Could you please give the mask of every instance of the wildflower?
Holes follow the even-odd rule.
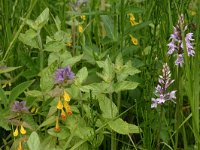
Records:
[[[59,100],[57,105],[57,109],[61,109],[59,110],[63,109],[63,105],[61,101],[62,100]]]
[[[168,55],[172,55],[173,53],[177,53],[177,58],[175,62],[175,64],[179,66],[180,65],[181,67],[184,62],[183,58],[184,48],[184,41],[186,45],[186,48],[188,56],[193,56],[195,55],[195,51],[194,50],[192,41],[194,41],[193,37],[193,33],[188,33],[186,34],[184,39],[182,39],[182,32],[185,32],[187,28],[188,27],[184,25],[184,18],[182,14],[181,17],[179,19],[178,24],[174,27],[174,31],[172,35],[171,33],[170,39],[171,41],[168,45],[169,49],[168,51]],[[180,29],[184,29],[183,31]]]
[[[20,101],[22,102],[17,101],[16,100],[12,106],[12,111],[15,112],[28,112],[28,107],[26,105],[26,101]]]
[[[55,73],[55,82],[58,84],[64,83],[65,82],[73,80],[75,77],[74,73],[72,72],[70,66],[66,66],[68,67],[61,69],[57,69]]]
[[[72,115],[72,111],[70,106],[68,102],[66,101],[64,101],[64,107],[66,111],[69,116]]]
[[[80,17],[84,22],[86,20],[86,16],[84,15],[80,16]]]
[[[14,138],[15,137],[18,136],[19,132],[18,133],[18,128],[17,126],[14,132],[13,133]]]
[[[64,110],[62,108],[61,112],[61,116],[62,120],[65,120],[66,118],[66,114]]]
[[[61,128],[60,130],[59,121],[59,120],[60,119],[56,118],[56,124],[55,128],[54,128],[56,132],[60,132]]]
[[[26,134],[26,131],[22,125],[21,124],[20,132],[22,135]]]
[[[131,24],[131,26],[134,26],[138,24],[135,20],[135,18],[133,14],[131,13],[128,14],[130,18],[129,20]]]
[[[163,74],[159,76],[158,82],[159,82],[156,88],[155,89],[155,94],[157,98],[152,98],[152,101],[151,108],[155,108],[160,104],[162,104],[169,100],[177,99],[176,98],[175,94],[176,92],[175,90],[170,92],[167,92],[168,87],[175,81],[173,80],[171,80],[171,74],[169,66],[168,66],[166,62],[163,66],[162,73]]]
[[[129,35],[133,44],[136,45],[138,45],[138,40],[134,37],[131,35]]]
[[[65,91],[64,92],[63,97],[65,101],[69,102],[70,101],[70,97],[68,93]]]
[[[20,140],[19,139],[18,146],[17,150],[22,150],[22,141]]]
[[[81,34],[83,31],[83,26],[81,25],[78,26],[78,30]]]

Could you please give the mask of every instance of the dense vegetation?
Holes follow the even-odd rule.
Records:
[[[170,150],[174,149],[195,150],[200,150],[199,118],[200,80],[200,33],[200,0],[40,0],[0,0],[0,113],[0,149],[35,150],[73,150],[77,149],[84,150],[98,149],[127,150],[131,149],[142,150]]]

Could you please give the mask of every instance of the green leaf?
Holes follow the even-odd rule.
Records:
[[[17,69],[21,67],[22,66],[14,67],[1,67],[0,65],[0,74],[10,72]]]
[[[115,84],[114,85],[114,90],[116,93],[121,91],[128,90],[132,90],[136,88],[139,84],[140,83],[128,81],[121,81],[123,82],[118,82]]]
[[[56,119],[56,117],[54,116],[52,116],[48,118],[37,128],[40,129],[42,127],[50,125],[53,123],[55,123]]]
[[[41,76],[40,81],[40,86],[43,92],[44,91],[51,90],[54,85],[54,73],[57,67],[57,61],[54,62],[50,65],[44,69],[39,73],[40,78]]]
[[[33,132],[32,132],[27,142],[28,146],[30,150],[40,150],[40,140],[38,135],[35,131]]]
[[[120,118],[117,119],[108,123],[110,128],[116,132],[120,134],[125,134],[136,133],[140,133],[141,131],[139,127],[135,125],[131,124],[128,123],[124,121]]]
[[[80,61],[82,59],[83,55],[78,55],[80,56],[76,56],[68,59],[64,59],[62,65],[62,67],[66,67],[68,65],[72,66],[76,63]]]
[[[37,33],[32,29],[30,29],[26,31],[25,33],[26,34],[20,33],[19,38],[20,41],[27,45],[32,47],[33,48],[39,48],[38,42],[36,40]]]
[[[101,18],[104,24],[106,31],[108,37],[114,41],[117,41],[117,39],[114,33],[114,26],[112,20],[112,18],[107,15],[101,15]]]
[[[44,50],[50,52],[58,52],[62,49],[65,48],[65,44],[63,42],[57,41],[50,41],[52,42],[47,42],[49,43],[45,44],[45,46]]]
[[[16,100],[14,99],[18,99],[16,98],[27,89],[34,81],[35,80],[30,80],[32,81],[27,81],[22,83],[18,85],[12,89],[10,95],[9,96],[9,100],[10,102]]]
[[[104,95],[103,94],[99,95],[101,94],[95,96],[98,98],[99,105],[102,112],[102,116],[105,118],[111,119],[112,118],[116,117],[118,113],[118,111],[117,106],[111,101],[113,100],[111,100]]]
[[[34,97],[39,97],[43,96],[43,93],[41,91],[35,90],[31,90],[26,92],[25,91],[26,95]]]
[[[109,57],[106,57],[108,58],[104,61],[97,61],[97,63],[100,68],[104,68],[103,69],[102,73],[97,73],[97,75],[101,77],[104,81],[108,83],[112,82],[113,79],[115,75],[114,72],[114,65],[111,61]]]
[[[123,54],[119,53],[116,59],[115,64],[115,68],[120,71],[123,66],[123,60],[122,55]]]
[[[37,18],[35,21],[36,30],[38,30],[42,28],[48,21],[49,17],[49,10],[47,7]]]
[[[0,86],[0,100],[2,104],[3,102],[5,106],[8,102],[7,99],[7,98],[5,94],[5,92]]]
[[[54,128],[49,129],[47,132],[49,132],[47,133],[55,137],[57,137],[63,140],[70,136],[70,131],[66,128],[61,128],[60,132],[56,132]]]
[[[74,134],[74,135],[82,139],[85,139],[86,140],[94,134],[94,130],[92,128],[88,127],[85,127],[79,126],[75,129]]]
[[[86,79],[88,75],[88,72],[86,67],[81,68],[78,72],[77,72],[75,81],[75,85],[80,86]]]
[[[101,83],[93,83],[85,86],[81,86],[80,89],[81,91],[89,93],[91,91],[94,93],[109,93],[113,91],[112,86],[108,83],[103,82]]]

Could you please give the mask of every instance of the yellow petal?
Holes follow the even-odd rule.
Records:
[[[61,119],[64,120],[66,119],[66,114],[64,110],[62,108],[61,113]]]
[[[37,108],[33,106],[31,110],[31,113],[34,113],[36,109]]]
[[[14,132],[13,133],[14,138],[15,137],[18,136],[19,132],[18,133],[18,128],[17,126]]]
[[[78,26],[78,30],[81,34],[83,31],[83,26],[81,25]]]
[[[56,132],[60,132],[61,128],[60,130],[59,121],[57,117],[56,119],[56,124],[55,128],[54,128]]]
[[[17,150],[22,150],[22,144],[20,140],[19,141]]]
[[[138,45],[138,40],[134,37],[132,35],[128,35],[131,37],[131,40],[134,45]]]
[[[69,106],[68,102],[64,101],[64,107],[68,115],[72,115],[72,111],[70,105]]]
[[[63,104],[62,104],[61,100],[59,100],[57,105],[57,109],[61,109],[60,110],[63,108]]]
[[[63,97],[65,101],[69,102],[70,101],[70,97],[68,93],[65,91],[64,92]]]
[[[26,131],[22,125],[21,124],[20,133],[24,135],[25,133],[26,135]]]

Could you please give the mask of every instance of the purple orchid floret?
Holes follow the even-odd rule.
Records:
[[[167,92],[168,87],[175,81],[173,80],[171,80],[171,73],[168,65],[167,64],[166,62],[163,66],[162,73],[162,75],[160,75],[158,80],[158,84],[155,89],[155,94],[156,98],[152,98],[152,101],[151,108],[157,108],[158,105],[161,105],[167,101],[171,100],[172,102],[175,98],[176,100],[176,91],[174,90],[170,92]]]
[[[57,69],[55,73],[55,83],[59,84],[64,83],[64,82],[73,80],[75,77],[74,73],[72,72],[70,66],[66,66],[68,67],[61,69]]]
[[[181,15],[178,21],[178,24],[174,27],[174,31],[173,34],[170,35],[170,40],[172,41],[168,44],[167,45],[169,48],[167,53],[169,54],[167,55],[171,55],[175,53],[177,54],[177,58],[175,62],[175,64],[182,67],[182,66],[184,62],[183,58],[184,48],[183,44],[185,41],[186,46],[186,48],[188,56],[194,56],[195,54],[195,53],[192,41],[193,43],[194,39],[191,37],[193,37],[193,33],[187,33],[185,36],[184,42],[182,38],[182,34],[181,27],[185,30],[183,30],[184,33],[187,29],[187,27],[188,26],[184,25],[184,17],[185,16]]]
[[[15,101],[12,106],[12,111],[15,112],[28,112],[28,107],[26,105],[26,101],[20,101],[22,102],[18,101]]]

